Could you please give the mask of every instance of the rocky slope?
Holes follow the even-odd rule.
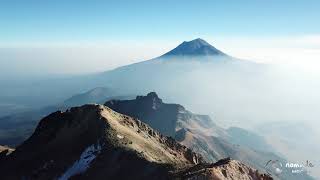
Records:
[[[4,179],[19,179],[23,178],[40,179],[51,179],[55,178],[66,179],[82,172],[87,172],[77,177],[81,178],[89,178],[99,179],[99,177],[126,177],[145,178],[157,175],[160,179],[168,176],[169,170],[190,166],[201,162],[201,157],[185,147],[177,143],[171,138],[167,138],[140,121],[124,115],[117,113],[106,107],[99,105],[87,105],[77,108],[72,108],[68,111],[64,112],[56,112],[48,116],[41,121],[32,136],[21,145],[14,152],[1,162],[1,174]]]
[[[269,147],[263,140],[255,142],[251,139],[259,139],[259,137],[243,129],[237,128],[243,133],[249,133],[251,138],[237,136],[230,130],[226,130],[220,127],[212,121],[209,116],[194,114],[187,110],[182,106],[178,104],[169,104],[165,103],[158,97],[156,93],[152,92],[144,96],[139,96],[133,100],[112,100],[105,103],[105,105],[120,113],[126,114],[139,119],[148,124],[153,128],[159,130],[160,132],[175,138],[177,141],[203,156],[206,161],[213,162],[228,157],[238,160],[262,171],[266,170],[265,164],[270,160],[278,160],[285,164],[286,160],[271,152],[259,150],[260,147]],[[284,169],[281,175],[269,171],[275,176],[277,175],[281,179],[312,179],[305,174],[295,175],[288,171],[288,169]],[[251,143],[241,140],[241,138],[246,140]],[[258,148],[254,148],[255,144]],[[264,148],[267,150],[271,148]]]
[[[52,112],[59,110],[63,111],[71,107],[84,105],[85,104],[94,103],[101,104],[108,100],[116,98],[117,99],[132,99],[136,97],[132,95],[118,95],[115,90],[109,88],[103,87],[98,87],[87,91],[73,96],[58,104],[45,107],[22,112],[17,112],[0,118],[0,144],[9,146],[14,147],[20,144],[30,136],[35,129],[39,120],[43,118]]]
[[[116,112],[105,106],[92,104],[69,109],[65,112],[60,111],[53,113],[41,120],[32,136],[19,146],[10,155],[6,156],[0,162],[1,179],[115,179],[186,179],[185,174],[188,170],[197,165],[206,165],[201,156],[193,152],[185,146],[181,145],[171,138],[164,136],[146,124],[136,119]],[[223,165],[215,165],[213,169],[220,168],[215,172],[211,171],[218,177],[220,172],[229,171],[230,167],[236,166],[228,162]],[[238,169],[229,173],[239,174],[244,173]],[[253,177],[251,173],[247,177]],[[208,176],[208,179],[213,179]]]
[[[1,146],[0,144],[0,162],[5,159],[8,157],[6,156],[8,156],[15,150],[7,146]]]
[[[222,159],[218,161],[215,163],[205,163],[196,165],[192,167],[177,171],[174,175],[175,177],[179,177],[183,179],[201,179],[224,180],[272,180],[273,178],[265,174],[261,174],[256,170],[249,167],[237,161],[226,158],[227,159]]]
[[[210,117],[206,115],[200,115],[192,113],[179,104],[167,104],[162,101],[154,91],[144,96],[137,96],[137,98],[132,100],[112,100],[105,103],[105,105],[117,112],[137,118],[148,124],[153,128],[168,136],[174,137],[178,141],[202,154],[208,161],[213,161],[233,155],[238,151],[248,151],[246,150],[239,150],[240,148],[230,143],[233,137],[228,132],[214,123]],[[232,158],[237,158],[236,156]]]

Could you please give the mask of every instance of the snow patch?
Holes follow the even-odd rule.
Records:
[[[117,134],[117,136],[119,139],[123,139],[125,137],[119,134]]]
[[[100,153],[101,149],[101,145],[99,144],[97,145],[93,144],[85,149],[80,156],[80,159],[75,162],[74,163],[62,176],[57,179],[60,180],[66,180],[75,175],[78,174],[85,172],[89,167],[91,162],[95,159],[97,154]]]

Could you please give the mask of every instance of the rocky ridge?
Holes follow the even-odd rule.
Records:
[[[243,179],[254,179],[256,176],[247,173],[256,171],[248,167],[242,172],[240,168],[231,170],[230,168],[238,167],[237,161],[224,161],[224,163],[216,163],[211,165],[204,161],[202,157],[186,147],[176,142],[173,138],[165,136],[153,129],[148,125],[135,118],[118,113],[103,105],[92,104],[79,107],[72,108],[64,112],[58,111],[53,113],[41,120],[32,136],[19,146],[10,154],[0,161],[0,168],[2,179],[58,179],[62,180],[67,179],[151,179],[215,179],[216,177],[227,178],[220,175],[223,172],[232,173],[227,177],[243,177]],[[195,173],[195,169],[211,169],[209,175],[197,170],[200,173]],[[257,172],[257,177],[264,177]]]
[[[0,165],[4,179],[17,179],[26,178],[37,179],[58,178],[63,179],[78,176],[78,178],[87,178],[87,176],[99,179],[99,177],[117,177],[130,176],[143,179],[157,174],[160,178],[167,178],[169,170],[190,166],[202,162],[201,156],[193,152],[173,139],[162,135],[144,123],[128,116],[117,113],[102,105],[84,105],[84,106],[73,108],[64,112],[59,111],[51,114],[45,118],[41,120],[33,135],[2,161]],[[150,171],[142,170],[149,167]],[[115,168],[112,166],[118,166],[120,169]],[[125,170],[128,174],[122,174]]]

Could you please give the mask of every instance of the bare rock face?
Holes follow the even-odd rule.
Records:
[[[4,153],[9,154],[14,151],[14,149],[7,146],[1,146],[0,144],[0,153]]]
[[[15,150],[7,146],[0,146],[0,161],[2,161],[6,159],[6,158]]]
[[[189,168],[176,172],[175,171],[174,177],[182,179],[195,180],[201,180],[205,179],[212,180],[268,180],[273,180],[271,179],[273,178],[266,174],[262,174],[258,172],[258,171],[243,164],[237,161],[228,158],[220,160],[218,162],[211,164],[199,164]]]
[[[163,135],[174,137],[175,135],[177,118],[179,109],[184,108],[180,105],[174,104],[167,104],[163,103],[161,99],[157,95],[155,92],[151,92],[144,96],[138,96],[133,100],[112,100],[105,103],[105,105],[109,107],[113,110],[120,113],[125,114],[129,116],[137,118],[141,120],[149,125],[153,128],[159,130]]]
[[[138,120],[125,115],[120,114],[102,105],[84,105],[84,106],[73,108],[64,112],[57,112],[53,113],[41,120],[32,136],[28,139],[3,161],[0,162],[0,166],[2,179],[66,179],[70,178],[83,179],[103,179],[107,178],[114,179],[126,179],[130,178],[137,179],[148,179],[155,176],[155,179],[165,179],[169,178],[169,171],[187,167],[203,162],[202,157],[184,146],[178,143],[172,138],[164,136],[146,124]]]
[[[148,125],[135,118],[118,113],[105,106],[92,104],[79,107],[72,108],[64,112],[60,111],[53,113],[41,120],[32,136],[28,139],[14,151],[0,161],[0,169],[1,179],[7,180],[24,179],[57,179],[61,180],[70,179],[220,179],[235,179],[239,178],[246,179],[250,177],[254,179],[258,179],[263,176],[256,171],[236,161],[225,160],[212,164],[206,163],[200,155],[195,153],[187,147],[176,142],[173,138],[165,136],[153,129]]]
[[[272,153],[266,153],[244,146],[234,144],[230,141],[231,137],[228,131],[218,126],[209,116],[205,115],[194,114],[178,104],[169,104],[164,102],[153,92],[152,92],[145,96],[139,96],[135,99],[129,100],[112,100],[105,103],[105,105],[117,112],[137,118],[149,125],[154,129],[158,130],[161,133],[172,137],[180,143],[189,148],[203,157],[206,162],[215,162],[221,159],[228,157],[249,165],[254,168],[262,172],[265,172],[265,163],[272,159],[279,159],[281,158]],[[280,175],[282,179],[288,179],[285,173]],[[290,176],[290,179],[295,178]]]

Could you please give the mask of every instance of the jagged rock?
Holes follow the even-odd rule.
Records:
[[[206,179],[215,180],[268,180],[272,180],[273,178],[266,174],[262,174],[258,172],[258,171],[243,164],[237,161],[228,158],[220,160],[218,162],[209,164],[199,164],[189,168],[179,171],[173,173],[173,176],[177,179],[200,180]]]
[[[0,146],[0,162],[4,160],[6,160],[4,159],[8,157],[7,156],[11,154],[11,153],[15,150],[7,146]]]
[[[199,163],[203,162],[202,157],[169,137],[164,136],[144,123],[136,119],[118,113],[102,105],[86,105],[79,107],[72,108],[64,112],[60,111],[53,113],[41,120],[32,136],[28,139],[20,146],[4,161],[0,163],[2,179],[19,179],[23,178],[40,179],[50,179],[75,177],[81,179],[103,179],[107,177],[111,179],[118,178],[122,178],[126,179],[130,177],[138,179],[146,179],[155,176],[159,179],[165,179],[169,176],[168,171],[190,166]]]
[[[236,161],[230,164],[229,160],[223,160],[211,165],[205,162],[201,156],[185,146],[178,143],[172,138],[164,136],[146,124],[137,119],[116,112],[105,106],[92,104],[79,107],[72,108],[64,112],[58,111],[53,113],[41,120],[32,136],[21,145],[6,158],[0,162],[1,179],[58,179],[62,180],[67,179],[168,179],[203,178],[212,179],[212,177],[222,177],[220,172],[229,177],[248,177],[261,176],[258,172],[240,164]],[[204,167],[212,170],[210,176],[200,170]],[[198,169],[195,174],[195,169]]]

